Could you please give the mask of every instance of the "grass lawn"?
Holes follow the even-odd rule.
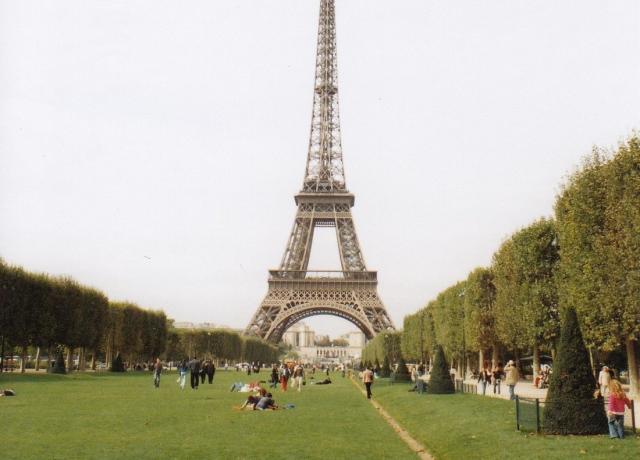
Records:
[[[151,375],[147,373],[109,374],[80,374],[65,376],[0,374],[0,388],[14,388],[18,396],[0,398],[0,437],[2,441],[2,459],[145,458],[233,459],[237,458],[266,459],[348,459],[373,458],[403,459],[416,457],[397,436],[393,430],[348,380],[337,375],[331,376],[335,384],[322,386],[306,385],[301,393],[276,391],[273,396],[278,404],[293,403],[295,409],[274,411],[240,411],[236,409],[246,397],[246,393],[230,393],[229,388],[233,381],[249,381],[245,373],[218,371],[212,385],[203,384],[198,391],[178,389],[175,373],[163,375],[160,389],[154,389]],[[258,378],[267,379],[267,372],[263,371]]]
[[[406,384],[390,385],[383,380],[375,383],[372,390],[374,397],[412,436],[423,444],[429,452],[438,459],[485,459],[508,458],[531,459],[608,459],[615,458],[640,459],[640,436],[630,435],[623,440],[611,440],[606,436],[549,436],[517,432],[515,426],[515,404],[509,401],[468,394],[442,395],[420,395],[407,391],[410,387]]]

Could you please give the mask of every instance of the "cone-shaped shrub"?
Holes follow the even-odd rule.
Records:
[[[607,421],[602,398],[594,399],[594,392],[596,388],[596,382],[591,370],[589,358],[580,329],[575,310],[569,309],[564,316],[561,328],[560,341],[545,405],[543,426],[545,432],[556,434],[578,434],[582,435],[607,433]]]
[[[450,394],[455,392],[455,388],[449,371],[449,366],[446,360],[442,346],[438,345],[436,348],[432,371],[431,371],[429,384],[428,388],[428,392],[434,394]]]
[[[112,372],[125,372],[125,370],[123,362],[120,354],[118,353],[114,359],[112,360],[112,364],[110,370]]]
[[[388,378],[390,375],[392,371],[391,372],[390,364],[388,356],[385,356],[382,367],[380,370],[380,377],[384,378]]]
[[[401,357],[396,371],[395,374],[395,380],[398,381],[409,381],[411,380],[411,376],[409,372],[407,367],[406,362],[403,357]]]
[[[66,374],[66,370],[64,357],[62,351],[58,351],[54,365],[51,371],[52,373],[61,374]]]

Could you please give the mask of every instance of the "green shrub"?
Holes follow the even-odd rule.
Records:
[[[112,372],[125,372],[124,364],[122,360],[121,355],[118,353],[114,359],[112,360],[112,364],[110,370]]]
[[[557,356],[551,377],[544,410],[544,431],[553,434],[599,434],[607,432],[607,422],[602,397],[594,398],[594,392],[596,388],[596,382],[590,366],[589,356],[582,337],[575,310],[571,309],[566,312],[562,326]]]
[[[409,372],[407,367],[406,362],[403,357],[401,357],[394,375],[394,381],[411,381],[411,376]]]
[[[59,374],[66,374],[66,370],[64,357],[62,351],[58,351],[54,365],[51,371],[52,373]]]
[[[434,394],[450,394],[455,392],[455,388],[449,371],[449,367],[443,350],[440,344],[436,348],[432,371],[431,370],[428,392]]]

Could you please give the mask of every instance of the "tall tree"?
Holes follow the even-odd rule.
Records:
[[[467,278],[464,300],[465,322],[465,333],[466,343],[469,348],[479,353],[478,363],[480,369],[485,359],[485,351],[493,350],[493,362],[497,361],[498,339],[495,330],[495,313],[494,309],[496,294],[493,272],[488,268],[479,267],[472,271]]]
[[[534,357],[534,372],[539,371],[539,351],[541,346],[552,349],[558,332],[558,300],[556,278],[559,255],[555,225],[552,220],[542,218],[517,232],[501,246],[494,256],[493,261],[494,282],[496,289],[496,333],[504,344],[510,346],[516,352],[523,349],[532,349]]]
[[[464,324],[464,310],[465,282],[461,281],[441,292],[430,308],[432,313],[436,342],[442,346],[444,351],[451,360],[457,360],[459,371],[463,371],[461,366],[467,350],[465,341]]]
[[[561,280],[560,299],[563,306],[576,309],[585,331],[585,340],[590,347],[605,351],[611,351],[621,348],[626,348],[632,395],[640,395],[640,384],[638,342],[640,335],[640,137],[634,136],[620,146],[612,157],[596,149],[577,172],[568,180],[558,197],[555,207],[561,251]]]

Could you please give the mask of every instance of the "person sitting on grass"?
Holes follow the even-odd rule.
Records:
[[[609,390],[609,398],[607,411],[609,431],[611,440],[616,438],[623,439],[624,437],[624,422],[625,406],[631,408],[631,402],[626,396],[621,384],[617,379],[611,379],[608,386]]]
[[[267,395],[267,391],[263,388],[259,387],[255,389],[256,393],[255,395],[249,395],[246,400],[241,407],[241,409],[243,409],[248,406],[251,406],[252,408],[259,402],[261,398],[265,397]]]
[[[266,410],[270,409],[275,411],[278,407],[272,397],[272,393],[267,393],[266,396],[262,397],[254,406],[254,410]]]

